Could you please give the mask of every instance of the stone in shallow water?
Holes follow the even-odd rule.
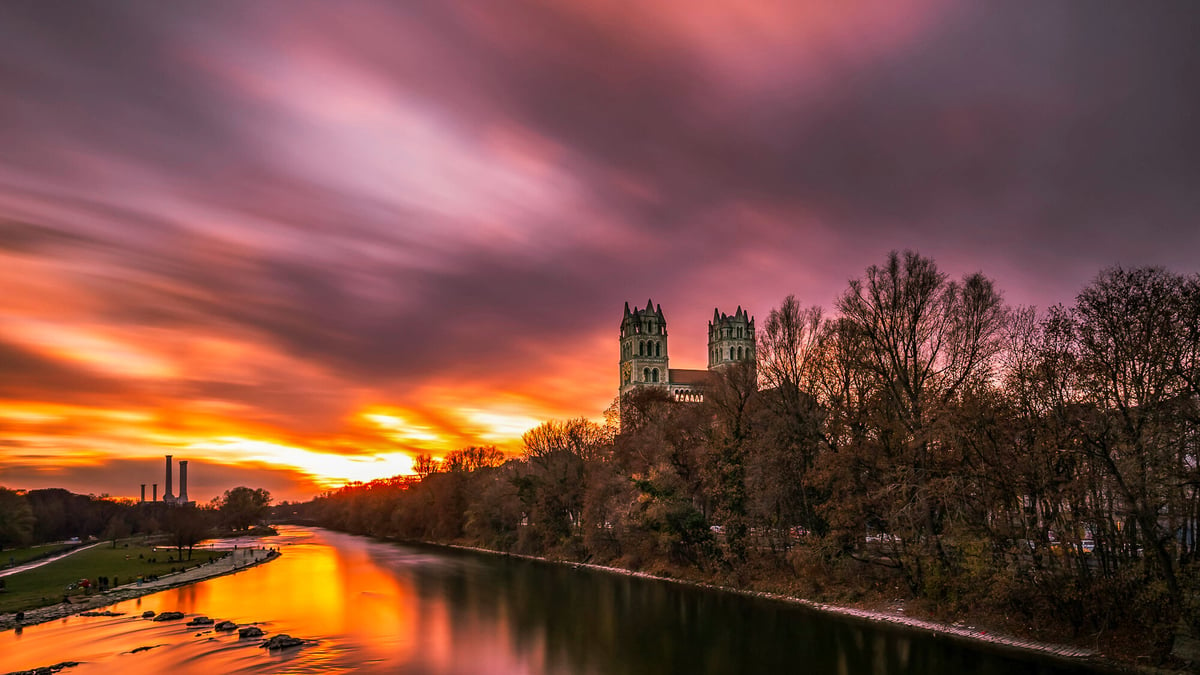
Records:
[[[215,624],[214,630],[226,632],[233,631],[238,629],[238,625],[231,621],[222,621]]]
[[[163,645],[148,645],[146,646],[141,646],[134,649],[129,652],[134,654],[153,649]]]
[[[305,644],[305,640],[284,634],[274,636],[263,643],[260,647],[270,649],[283,649],[293,647],[301,646]]]
[[[206,616],[197,616],[188,621],[187,624],[189,626],[212,625],[214,622],[214,620]]]
[[[145,618],[151,618],[155,616],[156,612],[151,610],[149,610],[142,613],[142,617]]]
[[[12,672],[8,675],[50,675],[63,669],[73,667],[79,665],[79,662],[65,661],[49,666],[41,667],[30,670]]]
[[[181,612],[175,612],[162,612],[152,619],[157,622],[165,621],[178,620],[184,618],[184,614]]]
[[[256,626],[247,626],[249,627],[242,628],[238,630],[239,638],[260,637],[266,633]]]

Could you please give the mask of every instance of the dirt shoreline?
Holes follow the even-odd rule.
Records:
[[[951,624],[875,610],[870,610],[818,602],[784,594],[743,589],[678,578],[667,577],[615,567],[546,558],[469,546],[422,541],[427,545],[561,565],[632,577],[648,579],[784,602],[801,606],[817,611],[869,622],[896,625],[937,635],[983,643],[989,646],[1010,650],[1031,652],[1076,664],[1093,666],[1116,672],[1176,672],[1156,669],[1148,671],[1129,664],[1113,660],[1092,649],[1064,644],[1043,642],[990,631],[971,626]]]
[[[184,571],[161,576],[155,581],[144,582],[140,585],[130,583],[87,597],[82,602],[58,603],[25,611],[23,621],[17,622],[15,613],[0,614],[0,631],[44,623],[87,611],[95,610],[127,600],[238,572],[275,559],[280,556],[280,552],[259,548],[243,548],[210,563],[206,563]]]

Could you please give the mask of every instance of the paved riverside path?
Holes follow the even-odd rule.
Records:
[[[72,603],[60,603],[26,611],[21,626],[27,626],[54,620],[82,612],[100,608],[126,600],[232,573],[275,559],[280,553],[256,547],[238,549],[219,559],[184,571],[160,576],[155,581],[146,581],[139,585],[135,582],[125,584]],[[0,630],[12,629],[18,625],[15,613],[0,614]]]
[[[47,558],[34,561],[0,571],[0,578],[26,571],[57,561],[79,552],[90,549],[108,542],[99,542],[85,546],[79,547],[58,555]]]

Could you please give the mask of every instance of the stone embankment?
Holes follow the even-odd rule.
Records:
[[[161,576],[153,581],[146,581],[140,584],[130,583],[69,603],[60,603],[25,611],[22,620],[18,622],[16,613],[0,614],[0,630],[7,630],[19,626],[29,626],[104,607],[127,600],[239,571],[274,559],[279,556],[278,552],[260,548],[246,548],[236,550],[217,560],[180,572]]]

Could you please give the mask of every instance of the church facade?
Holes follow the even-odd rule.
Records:
[[[725,315],[715,308],[713,318],[708,324],[708,370],[670,368],[669,361],[667,322],[661,307],[649,300],[645,309],[631,309],[627,301],[620,329],[620,381],[619,392],[622,396],[643,387],[657,387],[665,389],[678,401],[699,402],[703,400],[705,386],[712,372],[733,363],[746,362],[753,364],[755,360],[755,320],[739,306],[733,315]]]

